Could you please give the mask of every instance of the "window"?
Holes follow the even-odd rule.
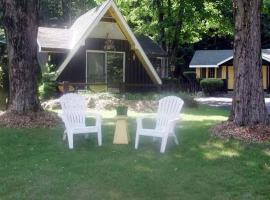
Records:
[[[201,78],[206,78],[206,68],[201,68]]]
[[[222,67],[218,67],[217,70],[217,78],[222,78]]]
[[[113,85],[118,84],[124,82],[124,62],[125,54],[122,52],[113,52],[91,51],[87,51],[86,56],[86,71],[87,83],[96,84],[111,84]]]
[[[117,85],[123,82],[123,73],[124,57],[124,53],[120,53],[108,52],[106,57],[107,67],[107,80],[108,84],[115,85]]]
[[[208,68],[208,78],[215,78],[215,68]]]
[[[105,53],[97,52],[87,52],[87,70],[87,83],[106,83],[106,74],[105,57]]]

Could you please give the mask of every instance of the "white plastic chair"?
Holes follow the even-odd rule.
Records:
[[[156,116],[154,117],[156,121],[156,124],[154,129],[147,129],[143,128],[143,119],[148,118],[150,117],[141,117],[137,118],[137,128],[135,142],[135,149],[139,148],[138,147],[139,141],[139,137],[142,136],[149,136],[161,138],[161,145],[160,152],[164,154],[166,148],[167,140],[169,136],[173,136],[176,144],[179,144],[178,140],[175,134],[175,127],[176,123],[179,119],[180,112],[183,106],[184,102],[180,98],[172,96],[167,96],[169,97],[162,98],[159,102],[158,111]]]
[[[90,133],[97,133],[98,143],[99,146],[103,145],[102,144],[101,122],[101,116],[97,114],[87,112],[87,107],[85,99],[81,96],[77,94],[71,93],[63,95],[60,99],[60,102],[62,110],[62,112],[60,115],[65,125],[66,131],[65,129],[63,140],[67,135],[68,140],[69,148],[73,150],[73,135],[78,134],[86,134],[86,138]],[[93,126],[86,126],[85,121],[86,117],[91,117],[95,118],[95,125]]]

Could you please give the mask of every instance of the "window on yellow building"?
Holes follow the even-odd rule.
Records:
[[[222,67],[221,66],[217,68],[217,78],[222,78]]]
[[[206,78],[206,68],[201,68],[201,78]]]
[[[215,78],[215,68],[208,68],[208,78]]]

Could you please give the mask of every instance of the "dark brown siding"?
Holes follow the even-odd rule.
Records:
[[[85,46],[81,47],[75,55],[59,77],[57,81],[67,81],[76,83],[80,83],[85,82],[86,72],[85,67],[86,69],[86,50],[104,50],[104,45],[105,39],[92,39],[88,38],[85,43]],[[151,84],[153,83],[145,70],[143,66],[137,57],[134,53],[129,44],[128,41],[120,40],[114,40],[115,47],[115,51],[125,52],[126,56],[125,77],[126,83],[131,84]]]
[[[86,59],[85,48],[83,47],[81,47],[71,60],[69,63],[60,75],[58,79],[58,81],[66,81],[76,83],[85,83],[86,77]]]

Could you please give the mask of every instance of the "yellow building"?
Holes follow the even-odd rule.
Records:
[[[195,52],[189,67],[196,70],[196,76],[198,79],[209,78],[219,78],[223,79],[226,83],[228,90],[233,90],[234,78],[233,55],[233,50],[199,50]],[[262,64],[263,85],[265,90],[270,89],[270,49],[263,49],[262,52],[263,66]]]

